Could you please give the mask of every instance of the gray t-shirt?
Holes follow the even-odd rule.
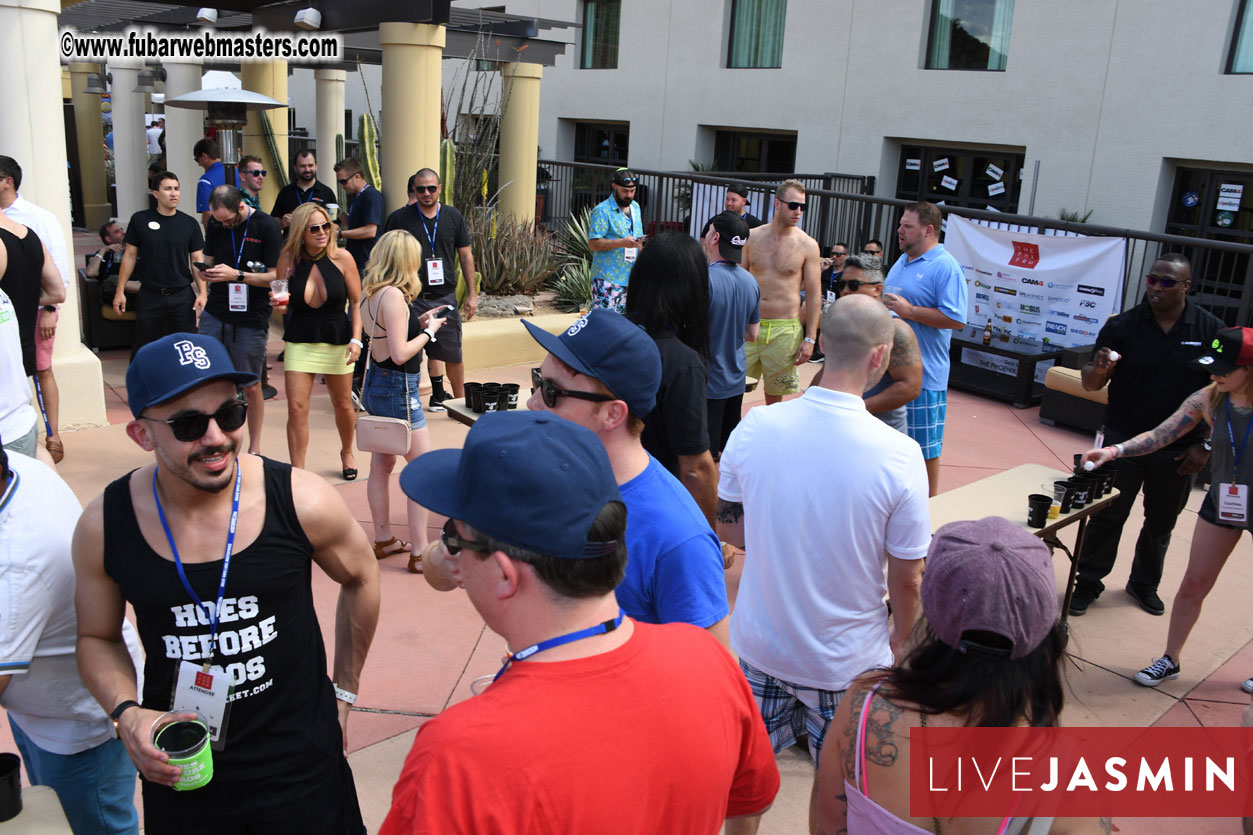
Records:
[[[710,361],[707,368],[707,398],[717,400],[744,394],[746,375],[745,334],[747,326],[760,321],[760,288],[755,278],[743,268],[730,262],[718,261],[709,265],[710,297]]]

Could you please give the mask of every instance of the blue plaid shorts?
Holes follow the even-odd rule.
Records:
[[[775,678],[740,659],[739,663],[748,681],[765,724],[775,754],[796,743],[801,734],[808,734],[810,752],[816,767],[826,733],[845,691],[822,690],[791,683]]]
[[[920,445],[925,460],[935,459],[941,455],[946,416],[947,394],[946,390],[928,390],[924,389],[916,399],[907,404],[908,435]]]
[[[609,309],[619,313],[625,313],[625,308],[627,289],[626,285],[618,285],[604,279],[592,279],[591,283],[592,293],[591,307]]]

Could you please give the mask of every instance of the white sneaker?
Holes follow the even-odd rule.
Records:
[[[1247,693],[1253,694],[1253,677],[1245,680],[1241,686],[1242,690]]]

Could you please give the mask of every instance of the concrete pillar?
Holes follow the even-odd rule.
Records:
[[[199,220],[199,216],[195,209],[196,184],[203,172],[202,168],[193,161],[192,150],[194,146],[204,135],[204,123],[205,111],[168,106],[165,110],[166,128],[166,163],[168,169],[178,176],[180,187],[180,199],[179,210]],[[200,90],[202,71],[201,64],[168,62],[163,65],[166,70],[165,93],[167,99]],[[123,223],[130,217],[124,216]]]
[[[499,183],[501,188],[500,205],[502,212],[512,214],[518,222],[535,220],[540,87],[543,66],[532,63],[506,63],[501,65],[503,109],[500,132]]]
[[[405,205],[407,198],[405,185],[410,175],[423,167],[439,168],[440,125],[442,98],[441,66],[446,34],[444,27],[439,25],[388,22],[380,25],[380,42],[382,49],[382,114],[380,167],[384,185],[385,209],[389,213]]]
[[[318,168],[318,180],[330,186],[333,192],[336,188],[336,177],[333,168],[337,160],[336,136],[345,134],[345,96],[346,70],[315,69],[316,112],[315,119],[315,134]]]
[[[265,111],[272,126],[278,157],[272,157],[263,132],[261,112],[249,111],[247,124],[244,128],[241,145],[243,154],[256,155],[265,161],[265,167],[271,171],[288,171],[289,119],[288,108],[276,108]],[[284,102],[288,101],[287,61],[275,60],[260,62],[245,62],[241,64],[240,78],[242,88]],[[273,205],[280,189],[278,177],[268,176],[260,196],[261,205],[268,208]]]
[[[113,119],[115,176],[118,211],[120,217],[127,220],[133,213],[148,208],[147,160],[143,94],[131,92],[137,84],[138,74],[143,65],[139,59],[112,59],[107,68],[113,80],[110,86]]]
[[[50,46],[57,40],[57,16],[61,5],[55,0],[0,0],[0,55],[4,55],[10,81],[4,84],[4,118],[0,120],[0,149],[21,164],[24,174],[20,195],[54,214],[63,229],[65,246],[73,258],[70,199],[66,176],[67,156],[62,105],[62,75],[57,51]],[[76,278],[71,275],[54,347],[53,370],[60,388],[60,429],[106,424],[101,367],[98,358],[83,347],[77,324],[80,320]]]
[[[100,72],[100,64],[75,63],[69,65],[79,158],[79,176],[83,194],[85,221],[88,228],[97,229],[110,219],[112,210],[108,200],[104,161],[101,99],[99,95],[84,92],[88,74]]]

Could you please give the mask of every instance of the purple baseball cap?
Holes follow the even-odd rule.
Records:
[[[924,613],[938,638],[954,648],[964,651],[962,635],[971,630],[987,631],[1004,637],[1012,643],[1011,659],[1021,659],[1035,650],[1053,628],[1059,611],[1050,550],[1041,539],[1003,517],[987,517],[980,520],[948,523],[935,533],[928,554],[921,594]]]

